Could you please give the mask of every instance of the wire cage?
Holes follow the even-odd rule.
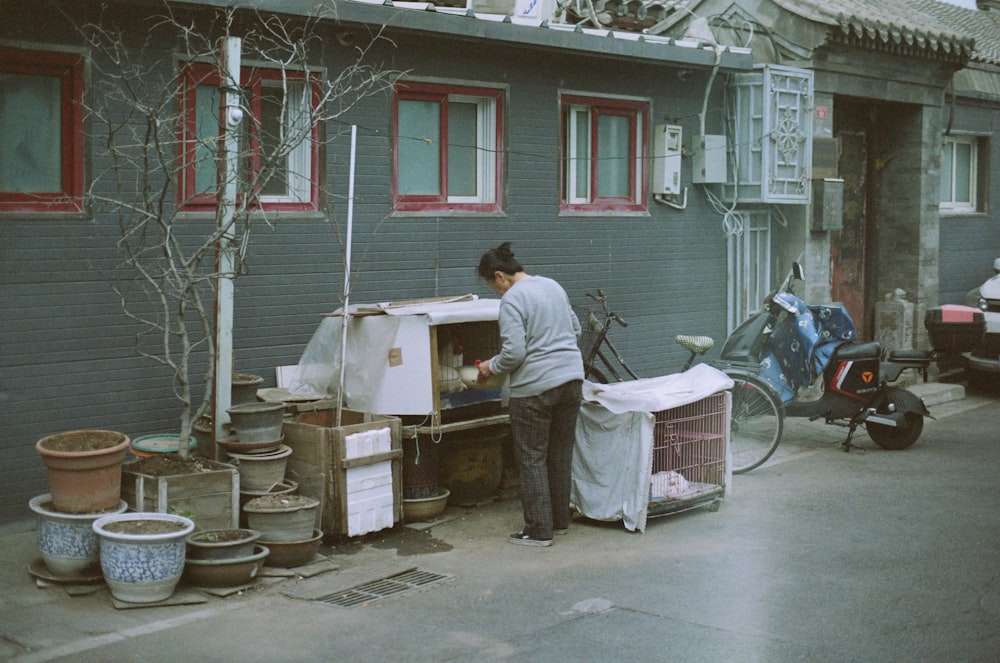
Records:
[[[666,515],[701,506],[714,505],[724,496],[726,484],[726,462],[729,433],[729,391],[724,391],[692,403],[654,413],[653,449],[652,470],[648,516]]]

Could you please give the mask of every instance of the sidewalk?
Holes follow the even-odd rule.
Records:
[[[175,605],[116,610],[104,585],[68,586],[36,583],[27,567],[38,556],[31,522],[1,528],[0,660],[36,661],[179,660],[220,661],[429,660],[606,660],[607,655],[646,661],[655,650],[666,660],[934,660],[947,646],[954,661],[983,649],[1000,656],[996,635],[978,634],[979,616],[992,625],[1000,615],[1000,588],[994,577],[973,577],[956,565],[994,568],[1000,561],[995,546],[989,559],[978,550],[959,555],[953,548],[961,538],[951,528],[979,523],[981,539],[1000,536],[988,493],[952,489],[946,509],[927,503],[930,488],[940,488],[940,476],[992,470],[969,454],[952,454],[942,446],[969,443],[970,435],[952,433],[957,423],[980,420],[979,408],[997,412],[995,399],[964,396],[960,386],[932,383],[915,387],[939,421],[927,421],[926,440],[903,452],[839,453],[844,429],[798,420],[773,461],[734,480],[735,489],[716,514],[703,509],[651,521],[645,534],[629,534],[617,523],[578,521],[548,549],[506,546],[506,534],[520,526],[520,502],[508,499],[470,508],[451,507],[430,528],[402,526],[320,549],[337,568],[311,577],[262,578],[249,590],[222,597],[182,587]],[[432,581],[381,597],[377,591],[354,606],[339,605],[336,593],[413,569],[430,575]],[[913,550],[890,564],[897,534]],[[894,502],[867,495],[875,484],[897,493]],[[846,511],[840,490],[860,500]],[[930,602],[925,615],[910,605],[917,600]],[[973,596],[967,584],[986,583]],[[938,540],[939,552],[922,541]],[[897,515],[895,505],[914,504]],[[914,649],[899,640],[913,637]]]

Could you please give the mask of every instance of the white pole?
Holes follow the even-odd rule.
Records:
[[[219,156],[219,166],[224,172],[224,187],[219,201],[218,228],[222,231],[218,248],[218,280],[216,292],[215,367],[215,383],[213,405],[214,439],[218,440],[226,436],[226,426],[229,422],[228,409],[231,405],[231,385],[233,369],[233,303],[236,262],[233,241],[235,237],[232,227],[236,201],[239,154],[238,126],[243,118],[239,90],[241,59],[241,39],[237,37],[225,37],[222,46],[223,63],[225,70],[222,85],[224,108],[224,137]],[[219,457],[219,449],[216,445],[215,456]]]
[[[355,173],[357,125],[351,125],[351,137],[347,223],[345,261],[345,271],[343,305],[343,320],[341,342],[339,387],[338,392],[338,401],[335,425],[340,426],[344,400],[347,336],[349,317],[350,276],[351,272],[351,255],[353,224],[354,185]]]

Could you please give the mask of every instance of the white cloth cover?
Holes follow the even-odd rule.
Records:
[[[654,412],[660,411],[695,402],[720,391],[731,389],[734,383],[725,373],[705,364],[700,364],[682,373],[609,385],[597,384],[585,380],[583,392],[584,402],[577,422],[575,447],[572,468],[571,503],[582,515],[596,520],[609,521],[621,520],[628,531],[644,531],[651,485]]]

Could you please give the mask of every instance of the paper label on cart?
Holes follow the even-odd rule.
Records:
[[[394,367],[402,365],[403,361],[402,354],[402,349],[399,347],[395,347],[390,349],[388,356],[388,362],[390,367]]]

